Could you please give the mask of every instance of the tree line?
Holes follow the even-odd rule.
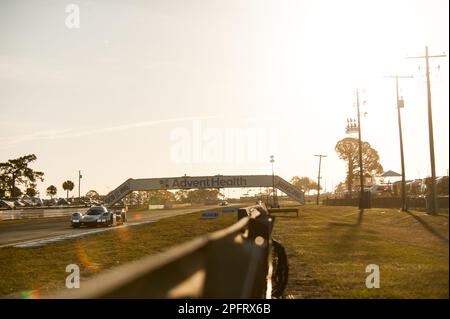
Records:
[[[136,205],[144,205],[148,204],[153,205],[162,205],[175,202],[180,203],[191,203],[209,201],[216,201],[225,196],[217,189],[191,189],[189,190],[180,190],[173,192],[166,190],[161,190],[139,191],[133,192],[126,196],[123,200],[125,204]]]
[[[0,198],[11,197],[18,197],[24,194],[34,198],[38,193],[36,189],[37,183],[44,181],[44,173],[29,167],[38,159],[34,153],[23,156],[0,163]],[[174,201],[183,203],[213,200],[217,200],[223,196],[218,189],[196,189],[194,190],[179,190],[174,193],[166,190],[161,190],[142,192],[134,192],[127,197],[127,200],[131,202],[165,203]],[[354,138],[345,138],[337,142],[335,149],[340,159],[347,161],[346,180],[336,186],[336,191],[342,191],[346,189],[349,192],[355,191],[360,186],[355,181],[359,175],[359,148],[358,139]],[[363,174],[366,176],[380,176],[383,170],[378,153],[369,143],[364,141],[362,144],[362,150]],[[306,193],[317,189],[318,185],[313,179],[305,176],[301,177],[295,175],[291,180],[292,184]],[[69,192],[73,190],[75,185],[72,181],[67,180],[62,183],[62,188],[66,193],[66,198],[69,199]],[[46,195],[52,198],[57,194],[57,188],[53,185],[49,185],[46,190]],[[99,195],[96,191],[92,190],[86,194],[87,197],[98,199]]]
[[[359,181],[360,168],[359,161],[359,141],[355,138],[344,138],[336,143],[335,150],[339,158],[347,162],[346,176],[345,181],[338,184],[335,188],[335,192],[342,192],[346,191],[350,193],[353,191],[358,191],[360,186]],[[362,141],[362,153],[363,175],[371,178],[379,176],[383,173],[383,167],[380,162],[380,158],[377,151],[366,141]],[[319,184],[309,177],[304,177],[294,176],[290,181],[294,186],[308,194],[312,190],[317,190]],[[321,186],[319,190],[323,190]]]
[[[36,154],[29,154],[14,159],[10,159],[5,162],[0,163],[0,198],[10,197],[11,198],[18,197],[24,194],[34,198],[38,193],[37,189],[37,182],[44,182],[44,172],[36,170],[30,167],[37,159]],[[69,196],[69,192],[72,191],[75,185],[72,181],[68,180],[62,183],[62,187],[67,193],[67,200]],[[46,194],[52,198],[57,194],[57,189],[53,184],[46,188]]]

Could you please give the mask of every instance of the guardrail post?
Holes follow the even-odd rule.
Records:
[[[237,219],[239,220],[243,218],[248,216],[248,213],[246,209],[244,208],[239,208],[237,211]]]

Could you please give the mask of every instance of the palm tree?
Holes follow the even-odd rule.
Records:
[[[57,189],[54,185],[50,185],[46,190],[47,195],[51,197],[53,200],[53,196],[57,194]]]
[[[98,200],[100,196],[97,191],[93,190],[89,190],[86,194],[86,198],[87,197],[93,200]]]
[[[62,185],[63,189],[67,191],[67,202],[68,200],[69,191],[72,191],[74,187],[74,183],[72,181],[69,180],[65,181]]]

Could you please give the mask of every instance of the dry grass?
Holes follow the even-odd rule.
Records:
[[[274,238],[281,240],[287,250],[290,268],[290,276],[286,294],[299,298],[448,298],[449,270],[448,215],[429,216],[421,212],[404,213],[391,209],[366,209],[362,225],[356,225],[358,210],[352,207],[305,206],[300,208],[300,217],[288,213],[277,217],[274,230]],[[199,220],[199,212],[165,219],[156,223],[125,229],[119,229],[76,240],[62,242],[38,248],[17,248],[9,247],[0,249],[0,297],[38,297],[63,286],[67,275],[65,266],[72,263],[80,265],[82,281],[102,271],[147,255],[154,254],[203,234],[223,228],[235,222],[235,214],[224,215],[214,220]],[[365,283],[367,264],[378,264],[381,271],[381,289],[367,289]]]
[[[358,214],[357,207],[303,206],[300,211],[300,217],[291,216],[278,217],[275,223],[274,238],[282,241],[286,248],[290,265],[290,277],[286,293],[297,298],[449,298],[449,271],[448,215],[430,216],[420,212],[405,213],[392,209],[370,209],[365,211],[362,225],[355,225]],[[365,285],[366,274],[365,269],[368,264],[376,264],[380,267],[381,287],[377,289],[367,289]]]
[[[76,264],[80,266],[82,281],[101,271],[135,260],[144,256],[159,253],[174,245],[185,242],[195,237],[227,227],[236,221],[236,214],[226,214],[217,219],[205,220],[200,220],[200,212],[163,219],[153,224],[149,224],[136,227],[123,228],[70,241],[65,241],[35,248],[20,248],[8,247],[0,249],[0,297],[27,298],[34,298],[44,295],[50,291],[64,287],[65,279],[68,274],[65,270],[68,264]]]

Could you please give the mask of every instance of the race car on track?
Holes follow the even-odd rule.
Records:
[[[224,201],[226,200],[222,201],[219,203],[219,206],[228,206],[229,202],[228,204],[228,201]]]
[[[127,221],[125,209],[109,209],[103,206],[92,206],[84,213],[76,212],[71,215],[70,221],[72,228],[78,228],[82,226],[112,226],[122,224]]]

